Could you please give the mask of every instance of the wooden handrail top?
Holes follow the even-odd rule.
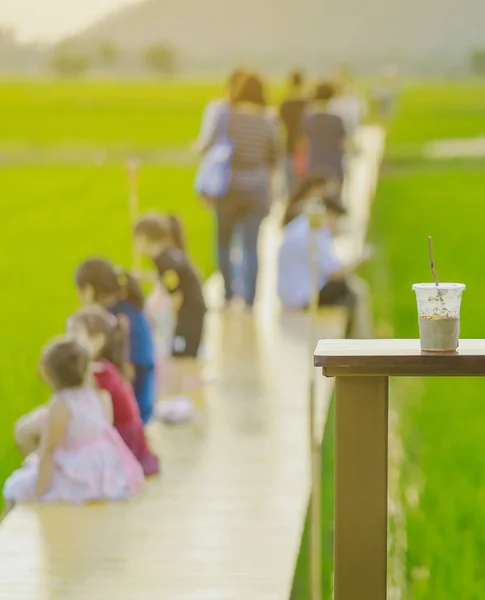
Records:
[[[460,340],[460,346],[457,352],[447,353],[437,353],[421,352],[419,339],[374,339],[370,340],[320,340],[314,354],[314,366],[321,367],[324,375],[328,377],[343,376],[485,376],[485,340],[480,339]]]

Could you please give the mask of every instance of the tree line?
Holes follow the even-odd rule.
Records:
[[[112,42],[100,42],[93,49],[89,50],[66,41],[59,44],[50,51],[48,58],[48,64],[52,72],[61,77],[80,77],[85,75],[93,69],[114,70],[123,63],[123,52]],[[142,67],[151,74],[161,76],[170,76],[176,73],[178,66],[177,54],[175,50],[169,43],[151,44],[141,51],[137,57],[137,66]],[[468,59],[469,68],[472,75],[479,77],[485,77],[485,48],[475,48],[470,51]]]
[[[123,62],[123,52],[112,42],[101,42],[91,49],[79,46],[68,41],[64,41],[52,48],[48,56],[48,65],[51,71],[61,77],[82,77],[93,69],[114,70]],[[171,45],[166,43],[151,44],[143,49],[136,58],[139,65],[152,74],[162,76],[172,76],[177,70],[177,54]]]

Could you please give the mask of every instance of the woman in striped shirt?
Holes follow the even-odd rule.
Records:
[[[224,281],[226,303],[230,303],[234,295],[233,284],[233,266],[231,262],[230,251],[232,238],[236,228],[241,238],[243,255],[242,259],[243,271],[243,297],[247,306],[252,307],[255,299],[258,264],[257,246],[260,227],[263,220],[268,215],[271,198],[271,171],[278,161],[277,120],[267,109],[264,84],[258,76],[247,74],[242,78],[234,95],[232,106],[228,107],[227,134],[233,145],[232,172],[231,182],[226,197],[216,200],[218,262]],[[227,113],[218,117],[227,119]]]

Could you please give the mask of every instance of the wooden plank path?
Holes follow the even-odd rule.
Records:
[[[160,600],[288,600],[309,496],[309,457],[307,387],[311,364],[308,316],[280,313],[275,298],[274,261],[278,243],[278,210],[266,223],[261,246],[263,283],[254,316],[239,310],[225,312],[211,311],[208,317],[207,364],[216,381],[206,389],[204,421],[194,426],[170,429],[154,423],[149,433],[163,460],[163,478],[149,482],[143,496],[127,503],[84,506],[23,506],[16,509],[0,528],[0,600]],[[362,132],[363,153],[358,160],[366,163],[366,170],[376,172],[382,149],[382,136],[379,130],[368,128]],[[340,309],[325,311],[312,343],[319,337],[339,338],[344,334],[345,314]],[[326,413],[325,401],[330,397],[332,382],[319,376],[322,424]],[[349,207],[368,202],[351,182],[348,192]],[[218,283],[215,279],[208,288],[209,301],[217,301]],[[350,245],[342,244],[341,251],[348,254]]]

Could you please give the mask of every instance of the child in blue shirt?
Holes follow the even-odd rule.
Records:
[[[81,264],[76,271],[75,280],[82,305],[100,304],[114,315],[124,314],[130,321],[130,357],[133,368],[133,385],[141,416],[144,424],[148,423],[153,412],[156,390],[154,346],[151,327],[144,313],[144,297],[140,287],[134,278],[129,274],[120,269],[115,268],[109,261],[102,259],[89,259]]]

